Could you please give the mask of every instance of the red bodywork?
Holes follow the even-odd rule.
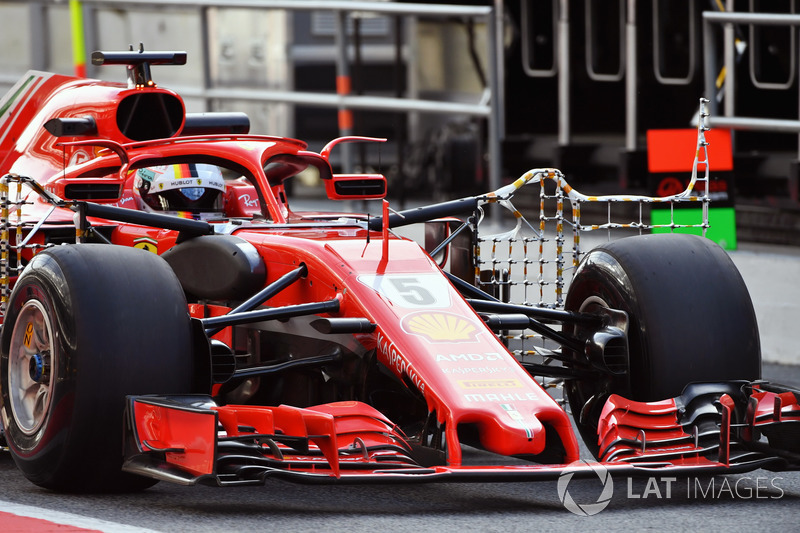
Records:
[[[242,176],[226,181],[223,212],[207,221],[221,234],[236,236],[251,244],[266,265],[264,288],[304,265],[308,273],[265,302],[266,307],[279,308],[313,302],[338,301],[338,309],[313,318],[363,318],[376,327],[368,332],[334,334],[337,342],[354,354],[374,354],[376,364],[393,375],[428,413],[425,437],[418,442],[359,396],[319,405],[279,406],[215,404],[221,384],[208,390],[206,403],[163,397],[131,397],[128,414],[127,470],[183,483],[260,482],[271,475],[310,480],[407,480],[552,479],[581,455],[567,413],[526,371],[443,273],[439,265],[417,243],[368,226],[366,216],[296,213],[290,209],[283,181],[308,167],[316,168],[331,198],[378,198],[381,194],[342,194],[336,185],[386,183],[381,175],[334,176],[328,157],[335,142],[316,154],[298,140],[233,133],[186,136],[183,103],[175,93],[153,86],[139,87],[33,72],[24,78],[0,104],[0,174],[29,175],[47,192],[69,204],[56,208],[31,191],[19,219],[33,224],[45,220],[31,242],[45,246],[75,229],[73,203],[83,201],[136,210],[144,209],[130,170],[146,163],[197,158],[235,168]],[[600,441],[608,469],[632,473],[675,468],[725,469],[731,466],[729,440],[714,461],[681,427],[674,400],[644,405],[613,396],[602,413]],[[89,224],[116,245],[137,246],[163,255],[180,241],[178,230],[90,217]],[[800,420],[795,396],[754,394],[753,428],[780,419]],[[553,464],[463,465],[461,429],[469,427],[477,437],[477,445],[490,452]],[[119,110],[138,98],[138,105],[158,105],[158,139],[136,139],[123,132],[147,130]],[[90,133],[53,135],[44,128],[51,119],[80,119],[91,116]],[[190,300],[189,312],[199,318],[224,315],[234,307],[233,302]],[[313,333],[308,321],[288,322],[279,333],[300,336]],[[418,448],[427,446],[441,453],[445,461],[420,461]],[[236,333],[229,325],[213,338],[234,345]],[[248,442],[246,458],[225,446],[230,442]],[[723,396],[721,439],[725,440],[726,403]],[[23,263],[37,250],[31,247],[21,252]],[[764,464],[760,458],[747,467]]]

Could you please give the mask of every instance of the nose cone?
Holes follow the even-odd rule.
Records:
[[[518,455],[529,454],[536,455],[544,451],[546,429],[539,419],[531,414],[526,416],[515,409],[511,404],[503,408],[509,416],[503,417],[493,417],[489,416],[477,423],[480,429],[480,440],[483,447],[492,452],[504,455]]]
[[[488,451],[506,456],[539,455],[545,452],[548,456],[547,463],[556,462],[569,463],[579,458],[579,449],[568,415],[554,402],[550,405],[500,402],[485,410],[473,410],[466,416],[459,419],[457,425],[470,424],[476,428],[481,446]],[[558,446],[559,440],[563,458],[552,454],[548,447]]]

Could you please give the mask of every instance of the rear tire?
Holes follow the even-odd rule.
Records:
[[[4,423],[7,443],[16,464],[29,480],[42,487],[64,491],[137,490],[152,485],[155,481],[121,472],[124,398],[128,394],[190,393],[193,370],[190,322],[182,289],[168,265],[157,255],[133,248],[88,244],[54,247],[37,254],[20,277],[10,297],[0,340],[0,414]]]
[[[628,315],[629,362],[627,375],[596,380],[574,380],[565,387],[576,423],[587,446],[597,454],[597,422],[606,397],[614,393],[637,401],[655,401],[678,396],[689,382],[702,381],[755,380],[761,376],[760,343],[755,313],[744,281],[728,255],[712,241],[698,236],[679,234],[658,234],[625,238],[596,247],[584,257],[571,283],[565,303],[566,310],[591,312],[592,308],[606,307],[625,311]],[[573,334],[584,337],[592,332],[576,329]],[[586,358],[584,354],[572,353],[575,360]]]

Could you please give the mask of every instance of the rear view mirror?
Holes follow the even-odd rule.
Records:
[[[332,200],[371,199],[381,199],[385,197],[387,185],[385,176],[381,174],[334,174],[330,180],[324,180],[327,197]]]

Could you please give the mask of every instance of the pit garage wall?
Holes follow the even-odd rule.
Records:
[[[34,9],[28,4],[0,2],[0,72],[0,89],[4,92],[14,84],[21,75],[31,68],[52,70],[61,73],[72,73],[72,66],[69,10],[66,5],[54,6],[45,10]]]
[[[101,49],[114,50],[125,49],[129,44],[143,42],[146,48],[169,50],[186,50],[188,54],[187,65],[181,68],[154,67],[153,78],[161,85],[168,87],[203,87],[202,68],[206,48],[209,52],[210,79],[209,86],[215,88],[256,88],[286,90],[291,85],[286,47],[290,34],[288,12],[274,10],[210,9],[208,33],[210,41],[206,44],[201,42],[201,18],[198,12],[182,10],[153,12],[99,10],[97,33]],[[292,130],[287,105],[228,100],[214,102],[214,111],[239,111],[247,113],[251,120],[251,133],[278,135],[290,135]],[[186,102],[189,112],[209,111],[201,98],[187,98]],[[97,74],[107,79],[116,73],[105,68]]]
[[[287,46],[291,38],[290,12],[277,10],[209,9],[209,44],[210,87],[289,90],[292,84]],[[202,87],[206,84],[202,77],[205,44],[201,42],[201,19],[199,10],[173,9],[164,8],[156,11],[99,9],[97,17],[97,26],[86,30],[94,32],[100,50],[124,50],[142,43],[148,50],[183,50],[188,53],[187,66],[181,67],[153,67],[153,77],[158,84],[167,87]],[[30,68],[68,74],[74,73],[71,43],[69,8],[64,3],[44,6],[0,2],[0,91],[5,92]],[[292,136],[291,116],[287,105],[227,100],[214,102],[214,111],[242,111],[250,116],[252,133]],[[90,65],[89,77],[122,81],[126,78],[123,67],[101,67],[92,69]],[[187,97],[186,103],[188,112],[209,112],[203,99]]]

